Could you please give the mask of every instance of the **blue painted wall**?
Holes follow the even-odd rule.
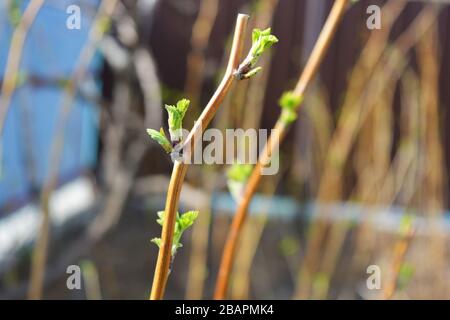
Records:
[[[62,100],[62,88],[57,85],[35,85],[26,80],[16,91],[12,99],[3,134],[1,138],[3,143],[3,154],[0,181],[0,208],[25,202],[30,198],[33,176],[37,186],[41,186],[47,172],[50,146],[55,133],[55,126]],[[82,1],[60,0],[56,1],[48,0],[43,6],[29,32],[24,49],[20,69],[20,77],[26,79],[32,76],[44,79],[68,79],[75,69],[81,49],[85,45],[95,11],[96,0]],[[77,96],[65,131],[65,145],[60,175],[60,180],[75,176],[82,170],[92,168],[96,163],[98,128],[98,111],[93,104]],[[3,80],[13,27],[8,15],[7,1],[0,1],[0,78]],[[81,30],[70,30],[65,27],[68,15],[65,8],[71,4],[77,4],[84,8],[86,4],[93,10],[82,11]],[[97,55],[90,65],[90,74],[98,74],[102,58]],[[90,92],[99,92],[100,88],[97,82],[91,81],[84,84]],[[22,12],[30,1],[21,1]],[[0,217],[5,214],[5,210],[0,209]]]

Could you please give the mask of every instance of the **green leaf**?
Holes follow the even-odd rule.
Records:
[[[410,282],[413,276],[414,276],[415,270],[414,266],[406,262],[401,266],[398,277],[398,285],[400,289],[404,289]]]
[[[271,28],[268,28],[264,30],[254,29],[252,33],[252,46],[247,56],[234,73],[235,76],[240,80],[247,79],[254,76],[263,69],[260,67],[255,68],[256,63],[261,55],[274,44],[278,42],[278,38],[271,34]]]
[[[313,285],[312,283],[314,295],[311,297],[316,299],[325,296],[329,289],[330,281],[330,275],[324,272],[319,272],[314,275],[313,280]]]
[[[108,16],[104,16],[100,18],[97,23],[98,23],[98,27],[100,31],[102,34],[107,32],[110,30],[112,23],[111,24],[111,20]]]
[[[172,246],[172,250],[171,252],[172,256],[175,256],[178,249],[182,247],[183,245],[181,243],[177,242],[178,243],[174,243]]]
[[[176,254],[177,250],[178,249],[182,247],[182,244],[180,243],[174,243],[172,246],[172,248],[171,253],[173,257]],[[157,245],[159,247],[157,248],[161,248],[161,239],[159,238],[153,238],[152,240],[151,238],[151,242]]]
[[[159,249],[161,246],[161,239],[159,238],[154,238],[150,240],[152,241],[151,242],[157,245]]]
[[[252,61],[251,65],[254,66],[261,55],[274,44],[278,42],[278,38],[271,34],[271,28],[268,28],[264,30],[254,29],[252,33],[252,47],[250,52],[252,56],[251,62]]]
[[[178,249],[182,247],[180,240],[183,233],[188,228],[194,223],[198,216],[199,212],[197,211],[189,211],[181,215],[177,211],[174,230],[172,249],[172,256],[176,256],[175,255]],[[158,216],[157,223],[163,226],[164,222],[164,218],[165,212],[163,211],[158,211],[157,214]],[[156,244],[160,247],[161,242],[161,238],[155,238],[150,241]]]
[[[284,92],[279,100],[279,103],[281,107],[285,109],[296,110],[301,103],[303,98],[296,95],[291,91],[286,91],[288,92]]]
[[[261,32],[262,32],[260,29],[256,28],[254,30],[253,28],[252,35],[252,44],[254,44],[259,40],[261,36]]]
[[[239,182],[246,182],[252,172],[253,168],[253,165],[249,164],[233,164],[227,173],[228,179]]]
[[[248,79],[254,76],[259,73],[262,69],[262,67],[257,67],[253,69],[252,69],[248,72],[245,74],[244,74],[242,78],[244,79]]]
[[[178,219],[178,223],[182,232],[186,230],[188,228],[194,223],[198,216],[199,212],[197,211],[189,211],[185,213],[181,215],[182,216]]]
[[[242,196],[243,192],[245,188],[245,184],[251,174],[253,169],[253,165],[249,164],[233,164],[227,172],[227,178],[228,176],[227,185],[229,190],[233,198],[237,202],[239,202]]]
[[[281,121],[282,121],[287,124],[293,123],[297,118],[297,114],[295,111],[284,109],[286,110],[282,110],[281,117]]]
[[[413,227],[414,220],[414,216],[410,214],[404,214],[406,215],[402,216],[400,223],[399,232],[401,236],[407,236],[411,231]]]
[[[299,249],[299,244],[297,239],[291,236],[284,236],[279,243],[280,249],[283,255],[287,257],[292,256],[293,256],[298,253]]]
[[[169,153],[171,152],[173,148],[170,142],[167,138],[163,129],[162,127],[160,130],[161,131],[157,131],[152,129],[147,129],[147,133],[149,134],[151,138],[161,145],[166,152]]]
[[[21,5],[22,4],[20,0],[13,0],[8,3],[8,16],[11,23],[14,28],[16,28],[19,24],[22,18]]]
[[[168,119],[169,131],[171,138],[172,142],[178,142],[182,140],[182,122],[184,118],[186,112],[191,102],[187,99],[182,99],[177,102],[176,105],[164,105],[168,113]]]
[[[190,104],[190,100],[186,99],[182,99],[177,102],[176,106],[180,114],[181,114],[183,118]]]
[[[159,219],[156,220],[159,225],[163,226],[164,218],[164,211],[158,211],[157,214],[159,218]]]
[[[303,98],[300,96],[295,95],[292,91],[288,91],[284,93],[283,93],[280,99],[279,100],[279,105],[280,105],[282,109],[281,120],[287,124],[289,124],[293,122],[297,119],[297,110],[300,105],[301,105]]]
[[[180,131],[182,127],[182,117],[178,110],[175,106],[171,105],[165,105],[165,108],[168,114],[168,123],[170,136],[172,141],[177,141],[177,142],[181,140],[181,135]]]

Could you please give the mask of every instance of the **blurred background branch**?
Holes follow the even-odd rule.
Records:
[[[170,160],[156,149],[144,131],[147,127],[158,128],[164,124],[163,103],[172,104],[183,96],[192,100],[195,113],[185,122],[188,130],[223,74],[236,12],[249,12],[251,29],[273,26],[272,31],[280,40],[274,51],[260,60],[263,72],[232,90],[213,123],[216,128],[272,128],[279,114],[278,97],[296,83],[334,0],[118,0],[113,11],[113,1],[74,1],[81,9],[81,30],[65,29],[69,1],[9,0],[0,4],[0,127],[1,131],[0,210],[0,298],[48,298],[71,299],[145,298],[149,292],[148,275],[153,270],[157,251],[149,242],[160,232],[155,220],[157,211],[163,207],[170,169]],[[237,246],[236,265],[230,277],[230,297],[240,299],[292,298],[317,299],[389,299],[450,298],[448,193],[450,156],[448,133],[450,66],[450,1],[361,0],[349,8],[304,99],[303,109],[280,150],[280,173],[263,180],[249,207],[249,216]],[[200,208],[201,214],[192,230],[186,233],[167,287],[167,298],[211,298],[227,230],[237,205],[227,189],[227,165],[196,165],[188,172],[180,201],[182,209]],[[67,290],[65,269],[74,263],[82,266],[83,290]],[[368,5],[381,7],[381,30],[367,29]],[[367,268],[373,264],[381,269],[381,289],[367,289]]]

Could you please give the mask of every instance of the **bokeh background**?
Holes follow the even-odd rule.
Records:
[[[146,134],[146,129],[167,126],[163,103],[172,104],[184,96],[193,102],[184,124],[189,129],[208,101],[225,70],[236,15],[240,12],[251,14],[249,29],[270,27],[280,41],[260,62],[264,69],[257,77],[234,86],[211,125],[217,128],[272,128],[279,114],[278,99],[284,91],[293,89],[334,1],[326,0],[5,0],[0,5],[0,298],[89,299],[145,299],[149,294],[158,248],[149,240],[160,235],[156,212],[163,208],[172,161]],[[448,196],[450,149],[448,130],[450,103],[450,4],[445,1],[361,0],[349,7],[313,84],[308,89],[299,117],[281,147],[279,175],[264,177],[254,201],[240,241],[229,296],[235,299],[450,299],[449,239],[450,219]],[[225,238],[236,205],[227,188],[227,166],[190,166],[181,197],[181,210],[200,209],[199,219],[185,235],[171,271],[166,298],[211,299]],[[82,290],[67,290],[67,266],[80,265],[83,279]],[[375,4],[382,8],[382,29],[367,29],[367,6]],[[77,5],[81,10],[81,29],[66,28],[69,5]],[[381,271],[381,289],[367,289],[368,267],[375,264]]]

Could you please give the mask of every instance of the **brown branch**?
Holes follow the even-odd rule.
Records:
[[[258,186],[262,176],[262,169],[278,146],[286,134],[289,126],[279,118],[274,128],[275,129],[269,138],[248,181],[242,200],[240,202],[230,228],[224,249],[216,284],[215,299],[225,299],[227,292],[228,284],[237,246],[237,242],[247,216],[247,211],[253,196]],[[346,9],[349,2],[348,0],[336,0],[320,34],[316,44],[295,88],[294,93],[297,97],[302,97],[311,81],[317,72],[320,65],[337,29],[339,23]]]
[[[111,16],[118,1],[119,0],[103,0],[100,5],[99,10],[89,34],[88,43],[83,49],[80,55],[78,67],[73,75],[70,84],[65,87],[64,93],[54,137],[51,147],[48,174],[44,183],[41,194],[41,201],[42,219],[41,224],[33,253],[30,279],[30,283],[28,295],[29,299],[41,299],[42,295],[50,231],[50,206],[49,208],[50,197],[58,182],[58,177],[64,144],[64,130],[66,126],[67,119],[73,106],[74,98],[78,84],[83,79],[90,61],[95,53],[97,46],[105,31],[104,23],[106,17]]]
[[[323,171],[317,197],[322,202],[332,202],[338,200],[341,192],[342,174],[342,169],[350,153],[357,134],[376,103],[370,99],[366,101],[367,92],[370,92],[369,97],[378,97],[399,78],[407,63],[407,53],[423,35],[435,18],[436,6],[431,5],[426,7],[414,21],[412,25],[398,38],[392,48],[386,51],[380,50],[371,50],[365,47],[363,55],[372,53],[373,57],[367,56],[366,68],[355,71],[361,75],[352,79],[342,110],[337,130],[330,144],[326,165]],[[315,221],[311,226],[304,262],[299,272],[298,285],[295,295],[296,298],[301,299],[307,297],[313,271],[323,253],[320,249],[325,236],[329,230],[329,226],[325,222]],[[388,197],[386,203],[391,202],[394,197],[394,193]],[[385,186],[380,189],[383,193],[388,190]],[[369,74],[372,80],[363,80]],[[368,87],[364,89],[365,81],[369,81]],[[358,114],[357,121],[352,115]],[[380,59],[381,59],[375,67],[372,66]],[[381,76],[386,81],[379,81]],[[340,159],[336,163],[334,159]],[[378,57],[379,53],[383,56]]]
[[[1,137],[13,94],[16,88],[22,54],[25,42],[29,29],[35,20],[38,13],[44,4],[44,0],[32,0],[28,5],[23,15],[12,36],[11,43],[6,64],[4,79],[2,83],[0,97],[0,137]],[[3,144],[0,139],[0,158],[1,160]]]
[[[219,4],[219,0],[202,0],[200,3],[199,13],[192,29],[192,34],[190,43],[191,47],[191,50],[187,58],[187,71],[184,91],[191,101],[191,108],[194,107],[196,112],[199,108],[199,104],[201,99],[201,93],[203,82],[203,77],[206,65],[205,56],[205,51],[207,48],[210,37],[217,15]]]
[[[429,212],[431,216],[435,217],[442,212],[442,170],[441,139],[439,133],[438,108],[438,93],[439,63],[437,43],[437,28],[435,16],[432,14],[428,16],[432,27],[424,34],[419,33],[422,37],[417,50],[419,63],[421,90],[420,113],[421,115],[422,137],[418,137],[419,141],[422,139],[426,141],[424,149],[421,153],[424,157],[423,162],[425,165],[423,176],[420,185],[425,191],[424,204],[425,212]],[[393,298],[399,284],[400,273],[405,261],[407,253],[411,246],[416,230],[412,225],[408,225],[401,233],[394,246],[393,254],[390,269],[390,276],[381,293],[381,299],[389,300]],[[432,232],[437,236],[434,240],[434,249],[437,245],[443,249],[445,245],[438,244],[440,233],[436,228]],[[436,265],[445,268],[445,263],[438,260],[440,255],[432,255]],[[435,11],[431,8],[431,12]]]
[[[403,266],[408,249],[413,239],[415,231],[411,226],[400,238],[395,244],[394,249],[393,255],[393,259],[391,263],[391,277],[388,282],[384,287],[382,291],[382,299],[386,300],[390,300],[393,296],[397,287],[398,282],[402,266]]]
[[[167,195],[163,225],[161,239],[161,244],[158,256],[150,298],[152,300],[158,300],[163,298],[171,261],[171,256],[173,237],[176,215],[181,189],[187,169],[187,164],[179,161],[175,161]],[[243,14],[239,14],[237,18],[236,26],[229,60],[226,72],[219,86],[209,102],[193,127],[183,146],[190,146],[189,150],[193,149],[196,137],[198,137],[209,124],[228,92],[235,78],[233,74],[239,65],[239,61],[243,46],[246,25],[249,17]]]
[[[363,110],[374,108],[373,103],[383,103],[386,98],[383,90],[396,83],[396,79],[386,70],[382,62],[386,59],[383,55],[387,47],[388,40],[392,26],[405,6],[405,1],[388,1],[382,10],[383,19],[383,28],[380,32],[372,33],[352,71],[338,122],[334,133],[329,143],[326,157],[323,164],[322,173],[319,181],[316,202],[336,202],[341,194],[342,172],[359,128],[356,124],[361,123],[363,116],[358,116],[359,121],[353,121],[354,116],[365,112]],[[321,256],[323,256],[322,267],[325,273],[331,278],[335,261],[338,257],[338,253],[345,238],[347,227],[344,223],[331,227],[323,221],[314,221],[311,225],[304,258],[298,272],[297,283],[293,299],[304,299],[308,297],[312,277]],[[379,99],[366,101],[367,97],[366,92],[372,92],[371,96],[381,97]],[[372,81],[375,74],[385,77],[383,81]],[[321,250],[322,241],[327,240],[326,246]],[[385,85],[382,89],[377,87],[379,83]],[[324,239],[326,234],[329,234],[328,239]],[[371,177],[376,176],[373,171]]]
[[[207,253],[208,245],[207,240],[209,232],[211,217],[210,202],[208,199],[203,206],[204,209],[198,208],[201,213],[193,227],[191,235],[191,251],[186,288],[186,299],[191,300],[202,299],[207,268]],[[230,106],[235,105],[245,106],[246,110],[254,110],[245,119],[244,128],[254,128],[259,124],[262,111],[266,85],[270,74],[271,54],[267,53],[260,57],[258,64],[265,71],[250,81],[240,84],[232,95],[237,98],[243,98],[242,101],[233,102]],[[272,24],[273,16],[279,0],[265,0],[258,4],[252,12],[252,18],[249,22],[248,27],[250,31],[259,26],[267,26]],[[216,171],[214,169],[206,173],[202,172],[202,180],[204,180],[207,194],[211,194],[217,183],[216,179],[212,179],[212,173]],[[227,112],[235,113],[224,105],[221,110],[227,109]],[[246,35],[246,41],[251,41],[251,35]],[[202,73],[196,72],[197,76],[202,77]],[[219,117],[216,118],[223,120],[228,117]],[[211,0],[203,0],[203,2],[208,2]],[[192,105],[192,96],[188,95],[191,100]],[[197,19],[200,19],[200,12]],[[197,51],[193,49],[192,52]]]

